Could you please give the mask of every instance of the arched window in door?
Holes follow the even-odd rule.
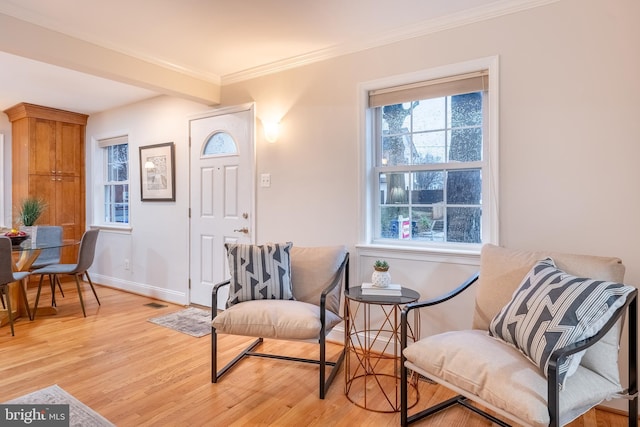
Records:
[[[230,155],[237,154],[237,146],[232,136],[225,132],[215,132],[210,136],[205,144],[203,151],[203,155]]]

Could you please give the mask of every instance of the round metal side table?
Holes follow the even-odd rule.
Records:
[[[398,412],[400,408],[400,373],[401,365],[400,342],[400,312],[405,304],[417,301],[420,297],[419,293],[411,289],[402,287],[400,296],[380,295],[363,295],[361,287],[352,287],[345,292],[345,345],[347,349],[345,364],[345,394],[351,402],[362,408],[378,412]],[[409,407],[414,406],[418,400],[417,375],[412,374],[409,379]],[[409,339],[415,341],[419,339],[419,310],[414,310],[413,325],[409,324]],[[372,309],[378,316],[373,317],[373,322],[382,317],[381,324],[372,324]]]

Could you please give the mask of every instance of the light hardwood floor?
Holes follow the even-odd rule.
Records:
[[[399,426],[399,415],[371,412],[355,406],[344,396],[344,376],[340,373],[324,400],[318,400],[316,366],[258,358],[245,360],[216,384],[210,383],[210,337],[195,338],[148,322],[149,318],[179,310],[184,307],[160,302],[168,307],[158,309],[145,306],[153,299],[98,286],[97,290],[102,303],[99,308],[87,285],[84,292],[87,315],[84,319],[72,283],[65,283],[65,298],[58,297],[58,315],[37,317],[32,323],[27,318],[16,321],[16,336],[11,338],[9,326],[0,327],[0,402],[5,401],[53,384],[58,385],[120,427],[161,426]],[[475,427],[491,425],[488,421],[462,408],[454,408],[414,425]],[[625,417],[594,409],[570,425],[574,427],[625,426]],[[450,396],[444,388],[420,382],[420,407]],[[229,360],[248,339],[221,335],[222,359]],[[290,343],[285,346],[293,355],[304,355],[316,347]],[[267,343],[263,349],[276,348],[282,351],[283,342]],[[29,294],[32,305],[36,293],[30,286]],[[42,296],[41,303],[50,301],[48,292]],[[333,352],[339,347],[331,345]]]

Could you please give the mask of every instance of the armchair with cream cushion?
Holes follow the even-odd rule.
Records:
[[[603,401],[624,395],[629,399],[629,425],[637,425],[637,289],[622,284],[625,269],[620,259],[582,255],[514,250],[486,244],[481,251],[480,271],[456,289],[441,297],[408,305],[402,312],[402,333],[403,363],[401,389],[401,424],[406,425],[457,404],[464,406],[502,426],[508,426],[507,421],[530,426],[564,425]],[[407,345],[407,314],[414,310],[444,303],[472,286],[475,282],[476,292],[473,326],[469,329],[436,334]],[[458,396],[409,416],[407,406],[407,371],[413,371],[455,392]],[[618,362],[619,341],[625,317],[628,317],[627,332],[629,361],[626,390],[621,386]],[[495,417],[479,409],[476,403],[494,412]]]
[[[326,337],[334,326],[341,322],[341,298],[343,290],[348,288],[348,267],[349,255],[344,246],[326,247],[297,247],[289,243],[257,246],[232,244],[227,247],[232,278],[215,286],[212,297],[212,382],[216,383],[226,372],[248,355],[319,364],[319,397],[323,399],[344,358],[344,348],[334,361],[328,361],[326,357]],[[318,358],[300,358],[277,354],[260,353],[253,350],[266,338],[280,340],[299,340],[319,344]],[[251,344],[223,368],[218,371],[218,334],[227,334],[257,337]],[[218,290],[223,286],[230,286],[227,308],[220,313],[216,313]],[[327,378],[325,369],[331,369]]]

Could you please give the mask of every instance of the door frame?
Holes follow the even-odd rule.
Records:
[[[192,206],[192,197],[193,193],[191,175],[193,166],[191,162],[194,147],[191,140],[191,122],[199,119],[203,119],[217,116],[247,111],[251,112],[249,135],[249,149],[247,154],[251,156],[249,160],[251,189],[250,187],[250,226],[252,231],[250,237],[250,242],[255,244],[256,228],[256,133],[256,114],[255,101],[243,104],[218,108],[202,113],[188,117],[189,141],[189,168],[188,172],[189,180],[189,236],[188,243],[189,251],[188,255],[189,265],[189,274],[187,296],[188,304],[191,304],[191,275],[192,257],[195,255],[191,252],[192,242],[192,222],[191,218]]]

